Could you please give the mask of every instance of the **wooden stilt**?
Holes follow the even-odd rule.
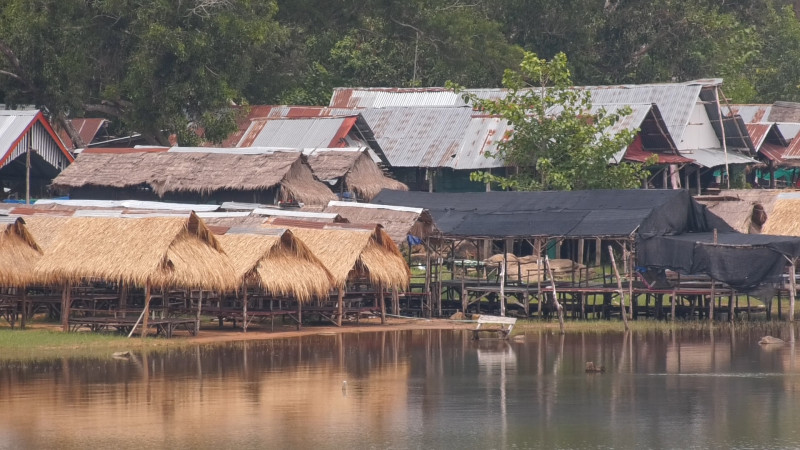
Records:
[[[432,299],[431,294],[431,271],[432,267],[431,260],[431,250],[429,244],[429,242],[426,238],[425,242],[426,258],[426,272],[425,276],[424,291],[425,295],[422,299],[427,298],[427,304],[420,305],[422,310],[421,314],[425,314],[428,318],[432,312],[431,303]]]
[[[26,326],[28,313],[27,296],[27,288],[25,287],[20,288],[22,292],[21,305],[21,328],[25,330]]]
[[[342,327],[343,311],[343,306],[344,288],[340,286],[337,291],[337,326]]]
[[[141,337],[143,338],[147,336],[147,331],[149,315],[149,309],[151,298],[151,288],[149,282],[145,286],[145,293],[143,315]]]
[[[503,318],[506,315],[505,310],[505,283],[507,264],[507,246],[504,240],[502,265],[500,269],[500,290],[499,294],[500,308],[500,314]]]
[[[392,306],[392,311],[394,315],[399,315],[400,313],[399,295],[399,291],[397,287],[393,288],[391,292]]]
[[[62,308],[61,315],[62,327],[62,331],[67,332],[69,331],[69,318],[72,300],[71,299],[71,287],[68,283],[63,286],[62,295]]]
[[[535,239],[535,249],[537,256],[537,297],[538,301],[537,308],[537,314],[539,319],[542,319],[542,310],[543,302],[542,285],[541,281],[544,274],[543,266],[542,253],[542,243],[541,239]]]
[[[714,318],[714,307],[716,294],[715,289],[715,284],[716,284],[713,278],[711,280],[711,289],[709,307],[709,322],[713,324]]]
[[[298,313],[297,328],[298,332],[301,328],[302,320],[302,304],[299,300],[297,303],[298,307]]]
[[[127,302],[127,289],[125,283],[122,281],[120,281],[119,286],[119,307],[120,313],[123,318],[126,316]]]
[[[565,334],[563,315],[563,309],[562,305],[558,301],[555,282],[549,262],[548,256],[546,255],[544,260],[550,280],[554,303],[555,309],[556,307],[560,328],[561,335]]]
[[[672,290],[671,297],[671,321],[674,322],[675,320],[676,298],[676,292]]]
[[[791,260],[789,278],[790,289],[789,291],[790,299],[789,322],[794,322],[795,318],[795,308],[796,286],[796,260]]]
[[[384,293],[384,288],[380,283],[378,286],[378,301],[380,305],[381,324],[385,324],[386,318],[386,309]]]
[[[625,331],[628,331],[629,329],[625,304],[625,293],[622,286],[622,281],[616,264],[612,246],[609,244],[608,249],[613,269],[615,273],[620,296],[620,307],[621,315],[623,320]]]
[[[242,327],[243,333],[246,333],[248,324],[247,314],[248,304],[248,299],[247,286],[243,283],[242,287],[243,295],[242,294],[243,312]]]
[[[203,297],[203,292],[202,288],[199,292],[198,302],[197,307],[196,313],[195,328],[195,335],[199,335],[200,328],[201,316]]]

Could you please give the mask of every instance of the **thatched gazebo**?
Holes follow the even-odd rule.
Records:
[[[172,150],[157,152],[103,153],[82,153],[72,165],[63,171],[53,182],[54,187],[76,198],[158,200],[202,203],[212,200],[219,202],[228,201],[247,201],[269,204],[292,201],[322,205],[336,197],[326,185],[315,179],[304,155],[299,152],[239,153],[186,151]]]
[[[283,229],[262,229],[230,229],[228,233],[217,237],[228,255],[229,254],[243,292],[243,332],[247,330],[247,286],[258,286],[271,295],[294,297],[300,303],[309,301],[313,298],[327,297],[333,285],[333,277],[323,264],[302,241],[296,238],[291,231]]]
[[[330,185],[332,190],[342,196],[347,192],[364,201],[369,201],[383,189],[400,190],[407,191],[408,187],[404,184],[386,176],[381,169],[370,156],[366,148],[352,148],[348,149],[315,149],[308,155],[308,161],[315,176]]]
[[[69,326],[68,317],[71,303],[69,286],[90,279],[97,279],[145,287],[145,300],[142,315],[142,335],[146,335],[149,306],[152,288],[178,288],[221,291],[234,290],[237,286],[236,273],[221,244],[197,215],[192,213],[186,218],[146,218],[132,219],[110,218],[69,218],[31,217],[32,229],[37,229],[43,234],[55,234],[45,247],[45,253],[35,266],[36,273],[47,283],[64,286],[62,305],[62,324],[66,332]],[[198,304],[198,323],[200,309]]]
[[[27,297],[26,286],[38,283],[39,279],[34,271],[34,267],[43,254],[42,250],[36,242],[32,234],[28,231],[22,218],[18,218],[12,223],[7,225],[0,235],[0,286],[11,288],[18,288],[21,294],[22,314],[22,328],[26,326],[27,312]],[[12,302],[13,307],[17,306]]]
[[[331,224],[322,225],[311,223],[305,228],[297,221],[291,230],[322,262],[332,275],[334,285],[338,291],[339,324],[341,324],[344,291],[348,282],[362,277],[378,288],[378,300],[381,311],[382,322],[385,321],[384,289],[390,288],[395,292],[408,286],[410,281],[410,270],[397,246],[380,225],[359,229],[347,225]],[[275,225],[267,223],[264,227],[275,229]]]

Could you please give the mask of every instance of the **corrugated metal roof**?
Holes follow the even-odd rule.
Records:
[[[236,147],[256,147],[260,146],[283,147],[330,147],[341,146],[332,143],[340,133],[343,126],[349,125],[348,132],[354,123],[356,116],[346,117],[327,117],[280,119],[263,119],[253,120],[242,138]]]
[[[800,123],[777,123],[777,126],[786,140],[792,140],[800,134]]]
[[[251,213],[255,215],[281,217],[305,218],[326,219],[330,219],[332,220],[337,218],[338,214],[333,213],[311,212],[292,210],[288,210],[269,208],[256,208]]]
[[[761,148],[764,143],[769,132],[773,125],[769,123],[746,123],[746,127],[752,141],[757,152]]]
[[[724,106],[721,107],[725,115],[738,114],[740,115],[745,123],[767,123],[773,105],[763,104],[732,104],[734,105]]]
[[[336,206],[369,209],[381,209],[404,212],[410,212],[420,214],[425,210],[422,208],[399,206],[377,204],[336,201],[329,201],[327,207],[338,207]]]
[[[753,164],[758,163],[758,161],[734,151],[727,151],[727,157],[722,149],[694,149],[687,151],[681,151],[681,155],[693,160],[702,167],[711,168],[725,165],[726,163],[730,165],[735,164]]]
[[[27,110],[23,111],[9,110],[0,110],[0,155],[4,155],[9,152],[16,143],[20,137],[36,118],[39,113],[39,110]]]
[[[215,211],[219,209],[219,205],[207,204],[192,204],[161,202],[130,200],[117,201],[105,200],[55,199],[40,199],[34,203],[38,205],[54,204],[75,207],[125,208],[130,209],[161,210],[206,212]]]

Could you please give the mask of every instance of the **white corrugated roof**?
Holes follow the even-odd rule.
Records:
[[[23,111],[17,110],[0,110],[0,155],[5,155],[30,125],[34,120],[39,112],[38,110],[27,110]]]
[[[285,217],[308,218],[335,219],[337,214],[332,213],[312,212],[292,210],[287,210],[267,208],[258,208],[252,211],[252,214],[256,215]]]
[[[56,204],[66,206],[79,207],[117,208],[153,210],[209,212],[218,210],[220,205],[208,204],[189,204],[147,201],[131,200],[114,201],[108,200],[57,199],[40,199],[35,202],[40,205],[49,204]]]
[[[361,203],[337,201],[329,201],[328,207],[336,206],[347,207],[371,209],[380,209],[396,211],[409,212],[420,214],[425,210],[422,208],[408,207],[366,203]]]
[[[681,155],[694,161],[701,166],[708,168],[720,166],[727,164],[751,164],[758,163],[758,161],[734,151],[727,151],[727,157],[722,149],[694,149],[687,151],[680,151]]]

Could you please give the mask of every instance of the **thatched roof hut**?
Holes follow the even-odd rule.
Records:
[[[344,287],[350,277],[366,277],[373,284],[391,288],[404,288],[410,283],[410,270],[397,246],[379,224],[369,229],[342,228],[334,224],[310,224],[313,228],[305,228],[296,220],[295,226],[290,227],[291,231],[321,260],[333,277],[335,287]],[[263,227],[274,228],[281,226],[267,223]]]
[[[119,281],[141,286],[199,288],[213,290],[234,290],[237,286],[235,270],[220,243],[203,222],[193,213],[187,218],[149,218],[131,219],[109,218],[67,218],[31,217],[31,223],[46,222],[33,227],[45,232],[50,227],[55,226],[59,228],[51,242],[44,246],[45,252],[36,265],[36,271],[45,281],[55,284],[71,283],[86,279],[101,279]]]
[[[800,236],[800,192],[782,192],[777,197],[768,219],[764,227],[764,233],[773,235],[796,236]]]
[[[399,244],[406,241],[408,235],[424,238],[434,233],[435,229],[432,218],[429,212],[420,208],[347,202],[331,201],[326,208],[325,212],[338,214],[352,223],[371,224],[381,224],[394,242]]]
[[[777,190],[749,189],[745,190],[722,190],[719,195],[707,196],[700,196],[694,197],[698,202],[705,205],[710,211],[721,218],[736,230],[742,233],[755,234],[765,233],[770,234],[776,234],[765,231],[765,227],[772,221],[772,212],[781,191]]]
[[[302,302],[308,301],[315,297],[327,297],[333,285],[333,278],[323,264],[302,241],[296,238],[291,231],[280,229],[263,229],[259,230],[244,230],[217,237],[230,257],[238,278],[248,285],[257,284],[272,295],[291,296]]]
[[[12,223],[7,225],[0,235],[0,285],[8,287],[23,287],[30,284],[36,284],[39,280],[34,271],[34,267],[43,254],[42,250],[36,242],[32,234],[28,231],[22,218],[18,218]]]
[[[409,187],[398,181],[387,177],[381,169],[370,156],[366,148],[352,149],[316,149],[309,154],[308,160],[314,174],[317,178],[330,184],[335,192],[350,192],[354,194],[360,199],[369,201],[383,189],[400,190],[407,191]]]
[[[62,172],[53,182],[54,187],[80,195],[109,195],[115,191],[117,196],[141,197],[147,194],[160,198],[195,201],[213,199],[220,201],[249,199],[265,203],[294,200],[310,204],[324,204],[336,198],[329,188],[314,178],[305,156],[298,152],[277,152],[254,154],[235,154],[220,152],[171,152],[112,153],[86,153],[78,157],[75,163]]]

